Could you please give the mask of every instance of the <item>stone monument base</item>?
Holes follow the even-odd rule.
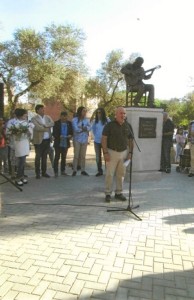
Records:
[[[158,180],[161,178],[161,173],[157,171],[160,169],[161,149],[162,138],[163,116],[163,109],[140,107],[126,107],[127,118],[128,122],[132,125],[134,136],[134,143],[133,158],[132,171],[133,181]],[[129,171],[129,167],[127,167],[126,180],[128,179]]]

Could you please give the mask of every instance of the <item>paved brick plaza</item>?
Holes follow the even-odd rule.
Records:
[[[113,201],[107,205],[104,201],[104,176],[95,178],[96,168],[92,151],[88,155],[88,166],[86,170],[91,174],[89,178],[79,175],[75,177],[64,177],[36,180],[32,168],[27,169],[30,183],[23,187],[23,192],[18,191],[15,187],[8,183],[1,185],[1,200],[3,204],[0,222],[0,300],[72,300],[76,299],[139,300],[147,299],[160,300],[181,300],[194,299],[194,178],[189,178],[184,174],[175,172],[175,165],[171,174],[163,174],[154,180],[133,183],[132,192],[134,205],[139,204],[139,208],[134,210],[143,220],[137,221],[132,214],[125,212],[107,212],[107,207],[127,207],[127,203]],[[128,195],[128,183],[124,182],[125,194]],[[72,174],[70,167],[67,171]]]

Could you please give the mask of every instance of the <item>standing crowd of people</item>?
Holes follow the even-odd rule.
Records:
[[[175,141],[176,145],[175,152],[175,163],[180,165],[180,167],[184,169],[185,168],[189,169],[189,172],[188,177],[193,177],[194,175],[194,120],[189,123],[188,134],[187,138],[184,136],[183,131],[183,127],[178,127],[176,133]],[[161,157],[160,166],[160,170],[158,171],[169,173],[171,173],[171,150],[173,146],[173,136],[175,128],[173,121],[170,119],[167,112],[163,112],[163,121],[162,142]],[[187,151],[189,151],[189,157],[188,159],[188,155],[185,155],[185,149],[187,144],[188,144]]]
[[[92,122],[86,116],[87,112],[86,108],[82,106],[78,108],[75,116],[70,122],[67,111],[61,111],[59,120],[54,122],[51,117],[45,114],[45,109],[43,105],[39,104],[35,108],[36,115],[29,121],[27,110],[20,108],[16,109],[13,117],[6,124],[1,117],[0,122],[0,162],[1,172],[9,172],[12,178],[18,186],[22,186],[28,183],[27,175],[25,173],[26,158],[30,152],[31,143],[34,145],[35,155],[34,167],[36,179],[41,179],[41,177],[49,178],[50,176],[47,171],[47,159],[49,155],[52,164],[55,178],[59,177],[59,169],[61,175],[66,176],[66,160],[69,148],[72,140],[74,150],[74,154],[72,168],[72,176],[76,176],[78,170],[81,170],[81,175],[85,176],[89,176],[86,170],[86,155],[89,133],[91,131],[94,137],[94,148],[96,156],[97,177],[103,175],[102,154],[104,156],[106,167],[106,183],[105,200],[110,203],[113,181],[113,177],[116,176],[116,184],[115,197],[121,200],[127,200],[122,193],[122,189],[125,170],[123,163],[124,160],[130,157],[132,149],[128,152],[128,148],[132,145],[127,141],[131,141],[130,129],[129,125],[126,121],[126,113],[123,107],[117,108],[115,112],[115,120],[111,121],[106,115],[104,108],[98,108],[95,112]],[[53,147],[51,147],[52,138],[54,140]]]
[[[38,104],[35,108],[36,115],[29,121],[27,109],[17,108],[13,117],[5,125],[2,117],[0,120],[0,172],[9,172],[12,178],[19,187],[29,182],[25,173],[25,168],[26,158],[29,154],[30,150],[30,143],[34,144],[35,154],[34,168],[36,179],[41,179],[41,177],[49,178],[51,176],[47,172],[47,157],[49,156],[51,160],[55,178],[59,177],[59,169],[61,175],[66,176],[66,161],[69,148],[72,140],[74,150],[74,154],[72,166],[72,177],[76,176],[79,169],[82,176],[89,176],[86,170],[86,155],[89,133],[91,131],[94,137],[94,146],[96,157],[97,177],[103,175],[102,154],[104,157],[106,172],[105,177],[105,201],[110,203],[114,180],[115,178],[115,198],[125,202],[126,198],[123,194],[123,181],[125,176],[126,166],[125,161],[130,161],[133,153],[133,130],[126,118],[126,111],[124,107],[116,107],[114,119],[111,121],[106,115],[105,110],[101,108],[96,109],[92,122],[87,117],[87,109],[83,106],[78,107],[76,114],[70,122],[67,111],[61,111],[59,120],[54,122],[51,117],[45,114],[45,109],[42,104]],[[171,171],[171,155],[172,139],[174,131],[174,124],[165,111],[163,114],[163,130],[161,156],[160,171],[170,173]],[[192,121],[189,128],[189,140],[191,152],[191,164],[189,177],[194,176],[194,121]],[[177,142],[176,147],[176,162],[179,162],[180,156],[183,152],[185,141],[182,135],[182,128],[178,129],[176,137]],[[51,140],[55,140],[51,148]]]

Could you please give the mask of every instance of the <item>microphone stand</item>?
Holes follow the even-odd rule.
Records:
[[[132,208],[136,209],[137,208],[140,206],[138,205],[134,207],[131,206],[132,198],[132,194],[131,190],[132,186],[132,169],[133,153],[133,149],[132,149],[130,165],[129,174],[129,196],[128,205],[126,209],[119,208],[117,209],[108,209],[107,212],[124,211],[129,212],[134,215],[137,219],[141,221],[142,220],[138,215],[133,212]],[[139,152],[141,152],[141,151],[135,139],[132,129],[130,127],[130,131],[132,138],[136,145]]]

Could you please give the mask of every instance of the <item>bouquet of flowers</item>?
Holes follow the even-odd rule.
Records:
[[[9,133],[10,134],[18,136],[23,135],[21,134],[26,133],[27,135],[29,127],[27,122],[21,122],[23,123],[18,122],[16,123],[11,124],[8,129]]]

